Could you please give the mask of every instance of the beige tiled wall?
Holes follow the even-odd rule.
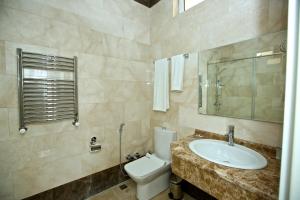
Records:
[[[287,21],[287,0],[247,0],[243,1],[237,0],[206,0],[182,14],[172,17],[172,1],[168,0],[162,0],[151,9],[151,43],[152,55],[154,59],[173,56],[180,53],[197,52],[234,43],[253,38],[269,33],[285,30]],[[176,95],[171,94],[170,103],[171,109],[166,113],[152,112],[151,123],[151,127],[162,125],[177,130],[180,137],[191,134],[195,128],[222,134],[226,133],[228,125],[233,124],[236,128],[236,136],[241,138],[274,146],[281,146],[282,125],[278,124],[260,122],[213,116],[199,115],[197,107],[198,94],[197,65],[192,65],[186,69],[195,72],[184,76],[184,92],[180,95],[182,99],[190,99],[182,102],[177,101]],[[265,43],[262,39],[260,42]]]
[[[145,81],[145,72],[151,70],[149,18],[150,13],[149,9],[133,1],[115,0],[111,1],[97,0],[84,1],[78,0],[73,1],[11,0],[0,0],[0,7],[0,199],[20,199],[110,167],[117,165],[119,161],[119,137],[117,131],[121,122],[126,122],[123,138],[123,155],[136,152],[145,152],[152,148],[150,129],[150,110],[152,89]],[[65,56],[78,56],[79,98],[79,109],[80,127],[76,128],[71,125],[71,121],[58,122],[53,124],[28,126],[28,132],[22,136],[18,133],[18,118],[16,47],[29,51]],[[93,135],[97,137],[102,146],[101,152],[90,154],[88,147],[89,140]]]
[[[149,9],[131,0],[91,0],[87,1],[75,0],[71,1],[51,0],[0,0],[0,164],[0,199],[20,199],[118,164],[118,127],[121,122],[126,122],[124,134],[124,154],[136,151],[145,151],[152,148],[152,128],[156,125],[163,125],[178,131],[181,137],[192,132],[196,128],[223,134],[228,124],[236,124],[238,136],[247,139],[276,146],[280,146],[281,132],[281,125],[218,117],[210,117],[197,114],[197,96],[198,92],[197,63],[190,63],[185,72],[185,84],[183,93],[171,94],[171,109],[166,113],[151,112],[152,96],[152,88],[145,83],[145,71],[153,71],[152,61],[157,58],[168,57],[179,53],[196,52],[252,38],[267,33],[286,29],[287,0],[221,0],[209,0],[172,19],[172,0],[162,0],[153,7]],[[81,127],[77,128],[71,126],[69,121],[46,125],[30,126],[26,135],[20,137],[18,130],[16,50],[17,46],[29,51],[69,56],[78,56],[79,64],[79,106]],[[101,152],[94,154],[88,153],[88,142],[92,136],[96,136],[103,147]]]

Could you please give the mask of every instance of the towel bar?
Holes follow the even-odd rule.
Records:
[[[56,56],[30,52],[25,52],[19,48],[17,49],[18,59],[18,77],[19,99],[19,127],[20,133],[25,133],[29,124],[42,123],[69,119],[73,119],[73,125],[79,126],[78,107],[78,98],[77,75],[77,58],[76,56],[72,58]],[[72,73],[72,79],[60,78],[51,78],[47,77],[48,71],[55,73],[58,72],[60,76],[63,73]],[[39,75],[44,77],[33,77],[29,75],[25,75],[24,70],[29,70],[33,72],[47,72],[42,75]]]
[[[184,55],[183,53],[183,57],[186,59],[190,58],[189,57],[189,53],[185,53]],[[171,58],[167,58],[168,61],[171,61]],[[155,62],[156,61],[153,61],[153,65]]]

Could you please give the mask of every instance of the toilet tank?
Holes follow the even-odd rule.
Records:
[[[164,160],[171,160],[171,156],[170,147],[171,142],[176,140],[177,138],[176,132],[165,128],[159,127],[155,127],[154,134],[154,153],[160,158]]]

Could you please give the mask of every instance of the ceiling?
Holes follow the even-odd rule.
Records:
[[[161,0],[133,0],[144,5],[145,6],[150,8],[158,2]]]

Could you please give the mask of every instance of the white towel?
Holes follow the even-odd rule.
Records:
[[[155,65],[154,82],[154,86],[153,105],[153,110],[166,112],[169,108],[169,77],[168,64],[168,60],[166,59],[161,59],[156,61],[155,60]]]
[[[183,86],[184,70],[184,61],[185,59],[183,54],[181,54],[179,55],[174,56],[171,58],[172,64],[172,70],[171,74],[172,78],[171,87],[171,91],[178,91],[178,92],[183,90]]]

